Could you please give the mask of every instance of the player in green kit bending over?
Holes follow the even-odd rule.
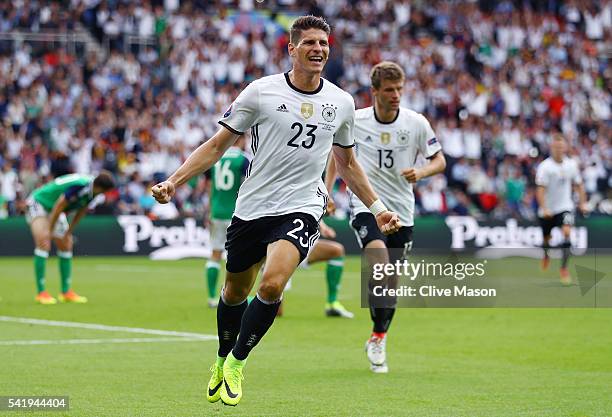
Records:
[[[86,213],[89,205],[97,195],[109,191],[115,187],[112,175],[107,172],[102,172],[97,177],[75,174],[64,175],[34,190],[27,200],[27,206],[26,219],[30,227],[35,242],[34,259],[34,265],[37,289],[37,294],[35,301],[43,305],[56,304],[57,300],[46,291],[45,286],[46,260],[51,248],[51,239],[55,243],[57,250],[61,280],[61,293],[58,298],[62,302],[86,303],[87,299],[75,293],[71,288],[72,251],[73,247],[72,233],[77,224]],[[69,223],[66,213],[76,212]]]
[[[216,292],[221,260],[226,240],[226,231],[231,221],[235,208],[239,189],[245,177],[249,162],[243,150],[245,141],[242,135],[235,144],[229,148],[208,173],[210,184],[209,194],[210,198],[210,238],[212,250],[212,254],[206,265],[206,276],[208,291],[208,306],[216,309],[218,302],[218,296]]]

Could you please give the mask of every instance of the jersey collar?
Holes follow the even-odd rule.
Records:
[[[381,121],[378,117],[374,106],[372,106],[373,111],[375,119],[378,123],[383,124],[392,124],[396,121],[399,116],[400,112],[400,109],[398,109],[396,114],[393,120],[388,122]]]
[[[290,88],[302,94],[311,95],[313,95],[319,93],[322,89],[324,81],[322,77],[320,78],[320,82],[318,87],[316,90],[312,91],[308,91],[302,90],[297,87],[293,84],[292,83],[289,76],[289,72],[285,72],[284,74],[286,81]]]

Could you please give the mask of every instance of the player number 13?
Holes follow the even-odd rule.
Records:
[[[381,168],[385,167],[386,168],[392,168],[394,163],[393,152],[392,150],[383,150],[379,149],[378,152],[378,167]]]

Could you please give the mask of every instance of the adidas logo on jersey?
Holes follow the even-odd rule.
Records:
[[[365,142],[372,142],[372,140],[371,136],[367,136],[365,140]]]
[[[288,110],[285,104],[281,104],[276,110],[279,112],[288,112]]]

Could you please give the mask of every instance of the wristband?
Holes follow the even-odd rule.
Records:
[[[384,204],[380,199],[378,199],[368,208],[375,217],[379,214],[383,212],[388,210]]]

